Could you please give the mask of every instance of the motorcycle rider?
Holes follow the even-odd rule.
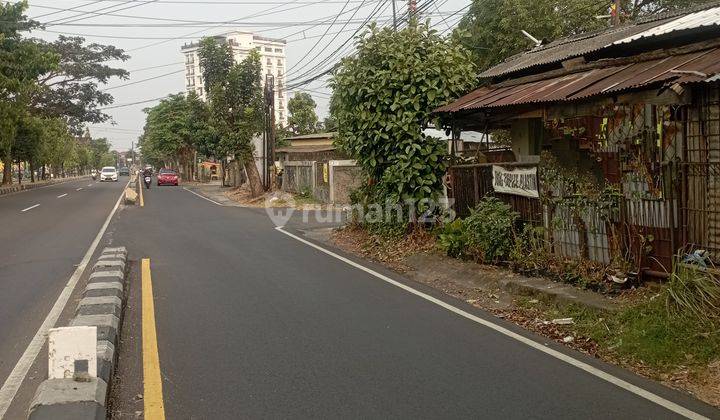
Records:
[[[150,187],[151,182],[152,172],[151,168],[147,167],[143,170],[142,174],[146,189],[149,189]]]

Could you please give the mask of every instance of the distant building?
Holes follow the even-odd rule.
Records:
[[[263,75],[262,80],[263,86],[268,75],[272,75],[275,81],[275,113],[276,123],[287,125],[287,93],[285,89],[286,75],[285,77],[286,63],[285,53],[286,45],[286,40],[262,37],[248,32],[235,31],[215,37],[229,43],[232,47],[234,60],[239,62],[246,58],[249,52],[255,48],[260,52]],[[185,64],[186,88],[188,92],[195,91],[202,100],[207,99],[198,56],[199,42],[184,44],[181,50],[185,57]]]

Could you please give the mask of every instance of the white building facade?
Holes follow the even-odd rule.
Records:
[[[245,59],[251,50],[257,49],[260,54],[263,74],[262,81],[263,86],[268,75],[273,75],[275,88],[275,117],[276,123],[285,126],[287,122],[287,94],[285,87],[286,54],[285,56],[286,40],[268,38],[241,31],[235,31],[216,37],[225,41],[232,47],[234,62],[239,62]],[[194,91],[203,100],[207,100],[198,54],[199,42],[184,44],[181,50],[185,57],[185,68],[186,92]]]

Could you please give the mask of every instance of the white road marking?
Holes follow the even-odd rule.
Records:
[[[80,187],[76,189],[76,191],[80,191],[84,188]]]
[[[49,329],[54,326],[65,307],[77,283],[83,274],[89,262],[105,232],[113,216],[116,212],[122,200],[123,193],[121,193],[113,208],[81,261],[63,289],[52,308],[4,383],[0,391],[0,420],[5,415],[34,361],[43,347]]]
[[[21,211],[21,212],[25,212],[29,210],[33,209],[39,206],[41,204],[36,204],[34,205],[29,207],[22,210]]]
[[[86,186],[90,187],[94,184],[89,184]]]
[[[57,196],[57,198],[61,198],[67,196],[68,194],[67,193]]]
[[[671,401],[601,370],[588,364],[512,331],[502,326],[469,313],[445,302],[397,281],[362,265],[313,243],[287,231],[283,230],[283,226],[277,226],[276,230],[326,254],[346,263],[375,277],[435,304],[454,313],[491,329],[497,332],[562,361],[610,383],[689,419],[708,419],[706,417]]]
[[[222,204],[204,196],[191,190],[184,187],[183,188],[183,189],[199,197],[215,204],[219,206],[223,206]]]

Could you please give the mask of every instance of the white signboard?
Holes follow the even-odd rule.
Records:
[[[539,198],[539,194],[537,178],[537,167],[527,168],[517,168],[512,170],[508,170],[500,166],[493,165],[492,169],[493,175],[493,188],[495,192],[510,194],[533,198]]]

